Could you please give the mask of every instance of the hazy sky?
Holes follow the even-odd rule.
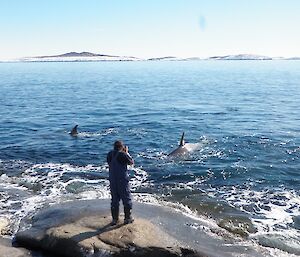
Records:
[[[96,53],[150,57],[167,56],[190,57],[194,56],[203,57],[232,54],[247,53],[274,56],[300,56],[300,0],[0,0],[0,59],[30,56],[59,54],[72,51],[88,51]]]

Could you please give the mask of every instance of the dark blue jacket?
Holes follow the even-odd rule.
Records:
[[[130,156],[130,155],[122,151],[113,150],[108,153],[107,157],[107,161],[109,165],[109,178],[110,182],[120,183],[127,181],[129,181],[129,178],[127,169],[127,165],[133,164],[133,160]]]

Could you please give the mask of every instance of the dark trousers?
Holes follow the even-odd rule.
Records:
[[[129,183],[128,181],[112,181],[114,180],[110,181],[111,201],[111,208],[114,209],[118,209],[120,200],[122,200],[124,207],[125,208],[132,209],[132,199],[130,190]]]

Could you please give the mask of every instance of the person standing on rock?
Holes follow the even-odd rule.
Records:
[[[107,160],[109,167],[109,176],[111,196],[111,209],[112,221],[111,225],[117,225],[119,218],[119,203],[121,199],[124,207],[124,224],[128,224],[133,222],[134,220],[131,214],[132,206],[132,198],[130,190],[129,181],[129,177],[127,167],[127,165],[133,165],[135,160],[131,157],[128,152],[128,147],[124,145],[122,141],[114,141],[114,149],[107,154]]]

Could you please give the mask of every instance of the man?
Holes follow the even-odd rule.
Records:
[[[128,147],[124,145],[122,141],[116,141],[114,144],[114,150],[110,151],[107,156],[107,161],[109,165],[109,176],[111,195],[111,207],[112,221],[111,225],[115,225],[118,223],[119,215],[119,203],[121,198],[123,203],[124,209],[124,224],[132,223],[134,220],[131,215],[132,205],[132,199],[129,184],[129,178],[127,169],[127,165],[133,165],[134,161],[128,152]]]

